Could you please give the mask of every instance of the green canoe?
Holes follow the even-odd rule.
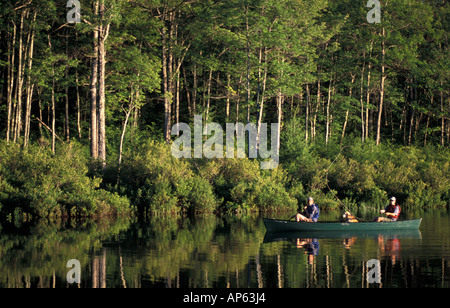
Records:
[[[267,231],[272,232],[297,231],[365,231],[408,230],[419,230],[422,219],[398,221],[394,222],[382,222],[378,223],[374,222],[347,223],[343,222],[328,222],[308,223],[291,221],[272,219],[263,219]]]

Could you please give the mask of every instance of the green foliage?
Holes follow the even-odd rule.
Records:
[[[355,139],[352,146],[338,148],[338,144],[331,144],[327,145],[319,143],[308,145],[303,142],[297,142],[298,134],[293,133],[294,125],[288,125],[285,136],[285,148],[282,164],[286,168],[288,175],[307,188],[315,198],[316,202],[323,208],[350,208],[359,205],[369,206],[375,208],[383,208],[390,196],[396,196],[400,204],[407,207],[414,208],[440,207],[448,205],[450,186],[449,149],[432,146],[422,148],[394,146],[390,144],[375,146],[370,140],[363,145]]]
[[[130,203],[126,199],[100,189],[101,179],[97,178],[92,179],[87,176],[88,168],[88,161],[83,154],[80,146],[74,143],[60,147],[54,157],[49,151],[36,146],[31,146],[26,149],[22,149],[17,145],[0,143],[0,201],[3,206],[0,211],[3,217],[13,213],[16,218],[19,213],[29,214],[33,217],[53,218],[65,216],[92,216],[115,215],[131,212]]]
[[[154,141],[149,141],[138,146],[136,150],[128,152],[121,167],[118,186],[114,184],[114,170],[110,174],[110,179],[106,178],[105,182],[122,194],[128,196],[132,203],[137,206],[140,212],[146,214],[164,214],[225,212],[234,213],[266,211],[295,210],[297,206],[297,201],[284,186],[288,184],[286,172],[279,168],[269,172],[260,170],[259,161],[244,159],[187,160],[174,158],[171,153],[171,148],[167,144]]]
[[[222,206],[223,210],[229,212],[278,211],[295,210],[297,206],[297,201],[287,190],[288,181],[286,172],[280,167],[274,170],[267,171],[260,169],[259,161],[247,159],[218,159],[203,161],[198,167],[199,173],[201,177],[206,179],[215,186],[215,191],[218,196],[224,200]]]
[[[217,209],[219,203],[213,192],[213,190],[209,183],[193,172],[189,163],[184,160],[179,160],[173,157],[171,153],[171,148],[166,144],[154,141],[147,141],[139,146],[135,151],[129,151],[124,158],[119,177],[119,184],[117,188],[121,194],[125,194],[130,198],[131,202],[137,206],[141,212],[155,214],[165,214],[170,213],[175,214],[184,212],[197,213],[210,213]],[[106,179],[107,182],[113,183],[114,178]]]

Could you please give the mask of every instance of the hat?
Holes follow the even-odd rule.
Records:
[[[390,201],[391,200],[392,201],[396,201],[396,198],[395,197],[391,197]]]
[[[308,201],[311,200],[315,200],[311,197],[308,197]]]

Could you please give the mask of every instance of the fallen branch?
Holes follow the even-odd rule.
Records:
[[[55,135],[55,136],[60,142],[65,143],[56,133],[54,133],[52,129],[39,118],[35,118],[38,122],[44,126],[50,133]]]

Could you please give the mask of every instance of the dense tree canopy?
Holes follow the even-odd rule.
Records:
[[[343,141],[349,135],[372,138],[379,143],[386,141],[408,145],[433,143],[447,145],[450,137],[448,85],[449,59],[448,45],[449,15],[448,1],[381,0],[381,23],[368,23],[367,14],[371,8],[360,1],[348,0],[330,1],[272,0],[219,1],[147,0],[57,1],[33,0],[29,1],[3,1],[0,7],[1,29],[1,132],[6,140],[28,145],[30,141],[46,138],[68,141],[72,138],[87,139],[95,133],[93,147],[101,146],[93,156],[107,159],[101,147],[114,144],[118,136],[110,131],[126,122],[141,130],[150,125],[157,131],[162,131],[165,141],[171,140],[170,129],[176,122],[191,122],[194,114],[202,114],[207,122],[280,122],[281,127],[292,118],[302,116],[305,140]],[[79,5],[81,14],[79,24],[69,23],[67,17]]]

